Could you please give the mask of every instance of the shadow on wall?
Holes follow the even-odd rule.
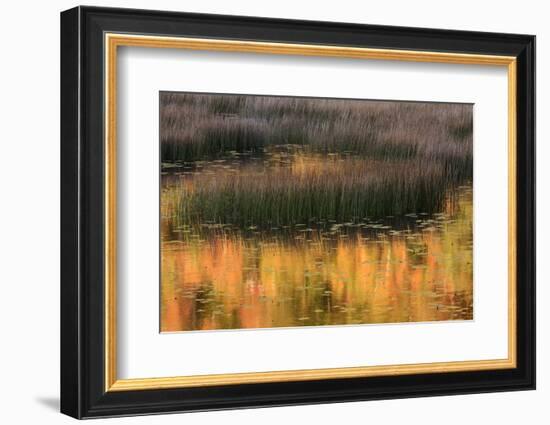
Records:
[[[54,409],[52,410],[59,411],[60,409],[60,402],[59,397],[36,397],[35,400],[38,403],[49,409]]]

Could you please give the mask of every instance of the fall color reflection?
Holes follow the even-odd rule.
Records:
[[[201,330],[464,320],[473,319],[472,238],[472,182],[473,178],[472,105],[433,103],[162,92],[160,96],[161,174],[161,332]]]
[[[466,187],[460,189],[453,202],[449,201],[445,212],[429,216],[410,217],[395,228],[390,225],[392,221],[351,223],[334,231],[295,229],[283,234],[272,233],[259,236],[251,232],[240,235],[232,231],[208,230],[202,234],[178,233],[179,239],[165,240],[162,245],[162,331],[169,331],[349,324],[406,322],[473,319],[472,260],[472,190]]]

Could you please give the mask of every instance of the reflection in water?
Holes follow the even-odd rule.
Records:
[[[448,195],[443,211],[433,214],[411,214],[401,217],[387,217],[383,220],[353,219],[348,223],[318,222],[261,230],[251,226],[246,230],[213,224],[195,228],[172,219],[167,206],[163,204],[162,237],[161,330],[165,332],[195,330],[407,322],[473,319],[472,248],[472,185],[460,187]],[[173,174],[163,177],[163,201],[170,198],[169,193],[191,183],[182,176],[175,184]]]
[[[161,331],[175,331],[454,320],[465,320],[473,318],[472,257],[472,105],[434,103],[161,92],[160,99],[161,174]]]

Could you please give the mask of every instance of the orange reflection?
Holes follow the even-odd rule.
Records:
[[[184,229],[175,240],[164,240],[162,244],[162,331],[174,331],[272,327],[456,320],[467,320],[473,317],[472,248],[472,188],[463,187],[459,196],[448,201],[443,213],[411,220],[405,225],[374,229],[367,223],[358,223],[332,231],[317,229],[296,229],[283,233],[261,233],[243,234],[216,232],[195,232]]]

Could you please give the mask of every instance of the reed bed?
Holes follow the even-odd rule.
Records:
[[[437,165],[429,164],[419,167],[406,161],[388,162],[369,160],[348,159],[343,161],[328,161],[324,165],[312,164],[268,169],[261,173],[242,171],[238,173],[201,173],[193,178],[193,184],[182,184],[174,194],[175,214],[181,223],[222,223],[245,227],[256,226],[265,227],[306,224],[313,220],[330,220],[340,223],[364,217],[380,217],[420,212],[431,214],[442,210],[449,188],[456,184],[458,180]]]
[[[203,223],[229,224],[245,228],[295,225],[317,219],[343,223],[358,217],[379,217],[423,212],[429,214],[441,211],[450,189],[472,181],[472,105],[370,101],[259,96],[161,93],[161,153],[164,170],[178,171],[181,177],[176,190],[163,195],[163,202],[169,202],[179,224],[199,225]]]
[[[160,98],[161,152],[163,161],[187,161],[220,157],[230,151],[239,152],[261,152],[264,147],[283,144],[293,144],[307,146],[310,151],[328,153],[346,151],[371,157],[410,159],[414,158],[458,160],[472,161],[472,105],[309,98],[237,95],[218,95],[162,92]]]

